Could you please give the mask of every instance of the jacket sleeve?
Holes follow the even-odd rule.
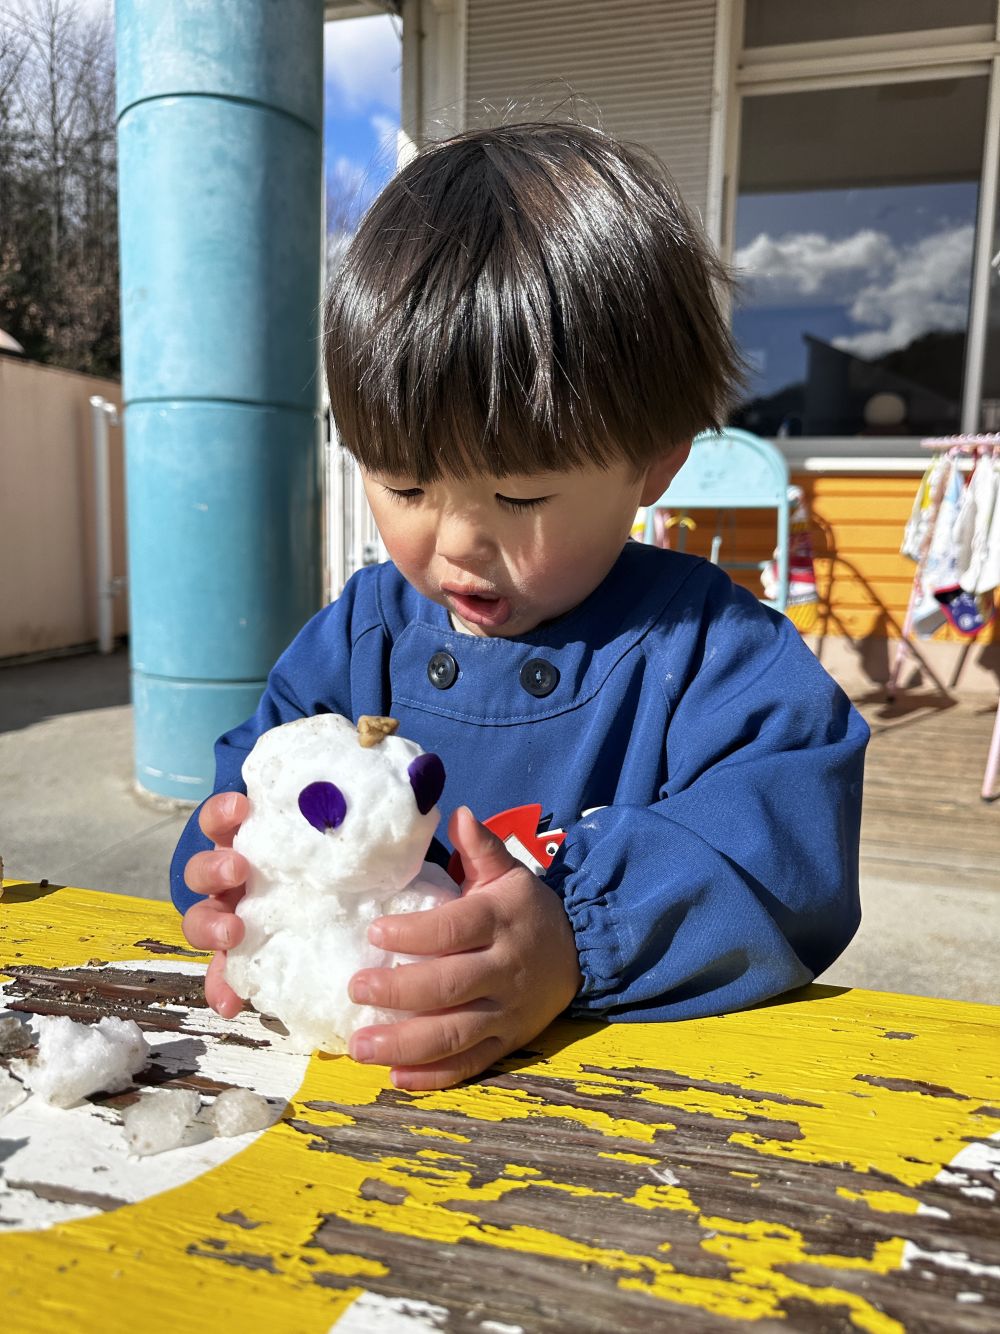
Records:
[[[215,743],[216,770],[212,793],[247,790],[241,776],[242,764],[263,732],[296,718],[326,711],[353,717],[353,679],[366,674],[369,679],[380,680],[381,672],[364,651],[354,657],[353,648],[378,621],[367,624],[356,608],[357,575],[336,602],[323,609],[309,621],[273,667],[255,713],[243,723],[222,735]],[[190,816],[173,855],[170,871],[171,900],[182,913],[202,898],[187,887],[183,873],[190,856],[213,846],[198,826],[201,804]],[[362,707],[359,712],[378,712],[378,708]],[[369,643],[378,637],[367,635]]]
[[[830,964],[849,942],[859,923],[858,862],[863,760],[868,728],[789,623],[717,574],[711,582],[689,667],[668,699],[665,782],[651,807],[609,805],[573,824],[546,880],[561,894],[575,932],[584,982],[573,1012],[624,1020],[681,1019],[746,1007],[808,982]],[[658,679],[672,686],[680,655],[669,635],[656,649]]]

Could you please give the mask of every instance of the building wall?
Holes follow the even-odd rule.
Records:
[[[707,200],[715,36],[716,0],[545,0],[468,0],[465,116],[467,127],[500,121],[546,118],[559,110],[653,149],[669,166],[688,204],[704,216]]]
[[[120,386],[114,382],[0,356],[0,658],[64,648],[95,641],[97,633],[94,479],[89,396],[98,394],[121,408]],[[109,430],[113,569],[117,576],[125,572],[124,490],[121,431]],[[115,599],[115,634],[127,632],[126,597]]]
[[[896,649],[887,642],[900,638],[916,566],[898,551],[920,478],[915,474],[792,473],[792,481],[802,488],[811,517],[819,606],[811,635],[852,642],[855,648],[831,646],[827,652],[813,639],[821,657],[836,664],[838,677],[850,677],[853,686],[887,680]],[[995,689],[998,660],[993,646],[1000,646],[1000,631],[996,620],[975,640],[970,662],[963,662],[961,650],[970,642],[946,625],[929,640],[915,643],[920,653],[939,675],[949,679],[960,672],[958,684],[970,689]],[[759,561],[767,558],[775,542],[774,512],[742,511],[721,522],[723,541],[720,559]],[[687,550],[708,556],[718,517],[711,512],[694,512],[695,528],[687,537]],[[759,596],[761,584],[754,571],[730,571],[735,579]]]

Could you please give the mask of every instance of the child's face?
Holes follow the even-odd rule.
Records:
[[[387,551],[405,579],[429,599],[445,606],[472,635],[512,637],[527,632],[575,607],[605,578],[621,551],[639,506],[658,498],[688,452],[680,448],[637,477],[635,467],[622,461],[606,469],[593,465],[562,472],[499,478],[484,476],[462,481],[447,477],[419,487],[410,477],[366,474],[365,489]]]

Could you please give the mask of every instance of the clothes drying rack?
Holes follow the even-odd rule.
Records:
[[[911,639],[915,610],[921,595],[924,570],[931,547],[935,526],[948,479],[943,470],[936,480],[929,507],[929,520],[923,535],[906,614],[887,688],[889,700],[896,696],[900,673],[906,660],[912,656]],[[1000,433],[986,433],[927,438],[921,442],[921,448],[945,454],[954,459],[975,459],[988,452],[1000,458]],[[992,801],[1000,795],[996,790],[998,773],[1000,769],[1000,700],[998,706],[989,748],[981,793],[983,801]]]

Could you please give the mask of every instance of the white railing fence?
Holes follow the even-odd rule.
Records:
[[[386,554],[366,499],[358,466],[348,452],[338,443],[334,434],[328,431],[324,452],[324,506],[325,528],[326,594],[328,601],[337,598],[351,575],[362,566],[386,559]]]

